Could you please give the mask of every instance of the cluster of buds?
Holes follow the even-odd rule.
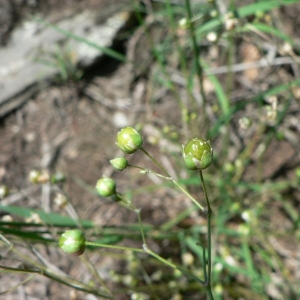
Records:
[[[137,150],[142,148],[143,143],[143,139],[141,135],[138,131],[131,127],[125,127],[118,132],[117,137],[116,143],[123,153],[128,154],[134,154]],[[112,197],[115,201],[119,201],[120,199],[117,193],[116,189],[116,185],[115,181],[111,178],[106,177],[102,177],[97,181],[96,185],[96,189],[100,196],[107,197]],[[111,160],[110,161],[115,170],[122,171],[126,169],[128,165],[127,159],[123,157],[118,157]]]
[[[187,168],[193,170],[202,170],[207,168],[212,163],[213,155],[213,151],[209,141],[199,138],[192,138],[186,145],[182,145],[183,149],[182,153],[184,162]],[[77,230],[69,230],[62,234],[58,242],[59,247],[67,254],[78,256],[84,253],[86,245],[86,240],[84,235],[81,231],[76,229]],[[143,143],[143,139],[139,132],[131,127],[125,127],[118,132],[117,137],[117,141],[116,143],[121,150],[126,154],[131,154],[142,148]],[[115,201],[124,201],[125,204],[129,204],[116,192],[116,183],[112,178],[102,177],[96,182],[96,189],[100,196],[107,197],[111,197]],[[123,171],[128,165],[128,161],[123,157],[118,157],[116,158],[109,161],[117,171]],[[186,257],[186,264],[192,263],[192,257]]]
[[[43,184],[49,182],[49,181],[54,184],[60,183],[65,181],[66,179],[65,175],[63,173],[59,172],[50,176],[48,172],[45,171],[41,172],[37,170],[31,170],[29,174],[29,180],[31,183],[38,184]]]
[[[273,95],[268,98],[267,101],[270,104],[266,106],[266,116],[268,121],[275,121],[277,116],[277,110],[278,102],[277,97]]]
[[[31,170],[29,174],[29,181],[32,183],[37,184],[41,184],[49,182],[50,178],[49,174],[46,172],[41,172],[37,170]]]

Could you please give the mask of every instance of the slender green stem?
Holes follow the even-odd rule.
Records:
[[[206,287],[209,296],[211,300],[214,299],[212,294],[211,287],[211,216],[212,212],[208,198],[206,187],[201,169],[199,172],[201,181],[205,196],[207,207],[207,209],[200,205],[197,200],[192,197],[177,181],[172,178],[172,177],[164,167],[150,154],[143,148],[139,149],[156,165],[165,173],[167,177],[171,178],[171,181],[186,195],[204,212],[205,212],[207,217],[208,237],[208,268],[206,272],[205,252],[204,255],[204,269],[205,281],[203,281],[197,277],[185,271],[166,261],[155,253],[148,249],[145,243],[145,251],[158,259],[163,262],[174,268],[175,267],[184,273],[194,278]]]
[[[117,193],[112,196],[113,200],[118,202],[119,203],[123,206],[129,209],[130,210],[135,211],[136,208],[135,207],[132,203],[125,198],[124,198],[122,194],[118,193]]]
[[[227,63],[229,70],[227,76],[226,75],[227,95],[228,99],[232,98],[231,97],[231,93],[233,84],[233,73],[232,68],[234,56],[234,36],[232,32],[229,32],[228,35],[228,42],[229,46],[228,53],[228,63]]]
[[[135,209],[135,211],[137,214],[140,228],[143,242],[143,244],[146,244],[145,236],[144,232],[141,218],[141,213],[140,215],[141,210],[139,209]]]
[[[207,206],[207,210],[211,212],[211,209],[209,201],[207,192],[206,187],[203,176],[203,174],[202,170],[199,170],[200,179],[201,181],[204,193]]]
[[[199,61],[200,55],[196,39],[196,36],[194,24],[192,21],[192,15],[190,3],[190,0],[186,0],[185,2],[189,21],[189,25],[190,31],[191,36],[193,45],[193,49],[195,57],[196,66],[198,78],[200,86],[200,92],[203,100],[204,108],[206,103],[206,98],[204,90],[203,81],[203,71]],[[205,108],[204,111],[205,113]]]
[[[186,81],[187,90],[189,98],[193,101],[192,104],[193,105],[195,110],[196,110],[196,104],[195,97],[193,97],[192,89],[189,83],[189,70],[187,64],[187,60],[182,47],[179,40],[179,37],[176,31],[178,30],[178,25],[176,21],[174,12],[174,8],[173,8],[170,0],[166,1],[166,6],[168,14],[170,21],[170,27],[172,31],[174,40],[178,54],[180,65],[180,67]],[[185,115],[185,110],[181,110],[182,116],[183,121],[186,116]],[[182,123],[185,124],[185,122]]]
[[[98,243],[90,242],[86,241],[85,244],[90,246],[94,246],[106,248],[121,250],[129,250],[134,252],[145,253],[146,253],[154,257],[161,262],[166,265],[174,269],[177,269],[186,275],[193,278],[198,281],[204,286],[206,286],[206,283],[194,275],[180,267],[168,261],[154,252],[148,248],[146,244],[143,245],[143,249],[135,248],[120,246],[110,245]]]
[[[137,214],[138,218],[138,220],[141,232],[143,243],[144,244],[146,244],[144,231],[143,228],[140,212],[140,209],[136,208],[133,204],[129,202],[124,198],[122,194],[117,193],[117,194],[114,195],[116,200],[120,202],[120,204],[121,204],[127,208],[133,211]],[[138,168],[140,168],[139,166]]]
[[[210,300],[214,300],[214,297],[212,292],[211,285],[207,286],[207,292]]]
[[[92,293],[99,296],[104,297],[102,298],[112,299],[111,295],[108,295],[93,289],[90,287],[82,283],[77,281],[70,278],[63,277],[54,272],[50,269],[39,263],[30,258],[30,257],[23,254],[14,247],[14,244],[7,240],[4,236],[0,234],[0,238],[8,247],[9,245],[9,251],[11,251],[17,256],[22,259],[29,264],[33,265],[36,269],[30,271],[30,273],[36,273],[43,276],[47,277],[55,281],[60,283],[88,293]],[[0,269],[9,270],[8,267],[0,266]],[[29,273],[27,269],[23,271]],[[22,269],[14,269],[18,271]]]
[[[204,280],[206,282],[207,282],[207,278],[206,263],[206,255],[205,248],[206,247],[202,246],[202,252],[203,264]]]
[[[180,213],[175,216],[174,218],[161,225],[160,228],[163,231],[167,231],[169,230],[179,223],[183,220],[187,218],[191,213],[192,212],[199,209],[199,207],[194,205],[194,206],[189,207]]]
[[[203,285],[205,286],[205,282],[200,279],[191,273],[176,265],[166,260],[160,256],[156,254],[156,253],[149,249],[145,246],[144,247],[145,252],[156,258],[156,259],[174,269],[176,269],[178,270],[187,276],[192,278],[199,282]]]
[[[165,264],[174,269],[177,269],[177,266],[169,261],[163,258],[151,250],[147,247],[144,246],[144,248],[145,252],[156,258],[156,259]]]
[[[159,177],[162,178],[166,179],[167,180],[172,180],[172,178],[170,177],[165,176],[153,171],[143,167],[133,165],[129,164],[128,163],[128,167],[131,167],[136,168],[142,170],[141,172],[142,174],[146,174],[149,173],[154,174]]]
[[[43,265],[37,262],[32,259],[27,255],[23,254],[15,248],[14,244],[12,243],[8,240],[1,234],[0,235],[0,239],[9,247],[8,251],[11,251],[18,256],[24,260],[38,268],[45,270],[47,270],[47,268]]]
[[[139,13],[138,5],[137,7],[134,1],[135,8],[134,6],[134,9],[135,13],[140,24],[143,25],[147,41],[160,68],[167,81],[166,83],[169,89],[173,92],[175,100],[176,100],[180,109],[181,113],[181,119],[183,127],[186,127],[185,116],[184,111],[188,110],[180,95],[171,77],[170,72],[167,70],[165,62],[165,55],[161,52],[153,39],[149,26],[148,22],[144,22],[144,18],[140,12]],[[141,67],[136,65],[137,69]],[[138,3],[141,1],[137,1]]]
[[[44,276],[52,280],[73,288],[79,290],[99,296],[108,299],[112,299],[111,295],[106,295],[103,293],[93,289],[91,287],[84,284],[78,281],[76,281],[70,278],[64,278],[49,271],[41,269],[37,269],[37,268],[33,269],[27,268],[28,269],[14,268],[0,265],[0,270],[4,270],[0,272],[5,272],[5,271],[10,273],[14,272],[19,273],[36,273],[36,274]],[[19,283],[18,286],[20,285]],[[12,290],[7,290],[10,291]]]
[[[150,154],[142,147],[140,150],[143,151],[146,156],[156,165],[166,174],[167,178],[173,182],[186,196],[192,200],[194,204],[204,212],[205,210],[203,206],[193,197],[173,178],[172,177],[162,165]]]
[[[26,284],[26,283],[35,278],[37,274],[33,274],[21,282],[5,290],[0,292],[0,295],[3,295],[7,293],[10,293],[15,290],[19,287]],[[34,272],[26,272],[26,271],[21,269],[17,269],[1,266],[0,265],[0,269],[9,270],[10,274],[11,272],[24,273],[36,273]],[[20,270],[21,271],[16,271],[16,270]]]
[[[208,239],[208,266],[206,283],[207,285],[207,291],[211,294],[210,299],[213,299],[211,288],[211,268],[212,264],[211,257],[211,210],[210,213],[208,211],[207,218],[207,227],[208,233],[207,231]]]
[[[204,212],[205,210],[203,206],[193,197],[176,181],[173,178],[172,182],[187,196],[192,200],[194,204]]]
[[[83,255],[80,258],[87,267],[95,277],[102,286],[106,293],[112,297],[113,297],[112,293],[108,287],[105,282],[101,277],[99,273],[95,267],[91,262],[87,256]]]
[[[211,273],[212,261],[211,254],[212,250],[211,241],[211,218],[212,212],[209,201],[205,183],[203,175],[202,170],[199,170],[199,173],[204,193],[206,201],[207,206],[207,210],[206,214],[207,218],[207,237],[208,243],[207,247],[208,249],[208,261],[207,272],[207,276],[205,280],[207,291],[210,298],[210,299],[214,299],[212,294],[211,287]]]
[[[165,168],[151,155],[142,147],[140,149],[149,159],[163,171],[166,175],[167,176],[171,178],[171,176]]]
[[[128,247],[120,246],[105,244],[90,242],[86,241],[85,244],[88,246],[95,246],[105,248],[115,249],[120,250],[131,250],[129,251],[144,253],[145,251],[143,249],[137,248]]]
[[[91,272],[102,286],[108,294],[112,296],[112,294],[110,290],[103,279],[101,277],[94,264],[92,264],[89,258],[84,255],[83,255],[80,257],[83,262],[85,265]],[[84,229],[76,211],[74,207],[70,201],[68,199],[68,207],[70,209],[66,211],[69,212],[71,217],[75,220],[78,226],[81,231],[84,231]],[[56,188],[63,194],[65,195],[65,193],[57,186]],[[51,227],[50,230],[52,229]]]

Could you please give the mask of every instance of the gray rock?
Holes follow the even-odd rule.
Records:
[[[111,46],[117,33],[130,20],[130,13],[126,12],[115,13],[103,22],[97,25],[97,12],[86,10],[81,13],[67,19],[62,20],[52,26],[43,21],[37,19],[33,19],[25,22],[18,28],[14,30],[8,42],[4,47],[0,48],[0,118],[4,116],[21,105],[43,86],[47,85],[47,79],[48,79],[59,73],[59,65],[65,63],[71,63],[75,66],[79,65],[85,67],[90,65],[103,54],[102,48]],[[54,56],[59,54],[59,51],[68,51],[70,62],[55,61]],[[45,61],[52,61],[55,66],[49,67]],[[85,43],[80,37],[89,41]],[[70,32],[71,36],[66,34]],[[41,59],[45,59],[44,63]]]

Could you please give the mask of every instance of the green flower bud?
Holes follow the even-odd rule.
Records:
[[[239,124],[241,129],[247,129],[251,127],[252,123],[251,119],[248,117],[243,117],[239,119]]]
[[[190,25],[189,21],[185,18],[181,18],[183,19],[179,20],[179,28],[182,29],[188,29]]]
[[[0,185],[0,199],[5,197],[9,195],[10,192],[8,187],[6,185],[2,185],[1,187]]]
[[[183,157],[185,164],[188,169],[194,170],[198,169],[202,170],[206,168],[211,164],[213,156],[213,151],[209,141],[206,141],[200,138],[194,138],[189,141],[185,146],[183,144]]]
[[[29,180],[31,183],[38,184],[43,184],[49,182],[50,178],[49,173],[45,171],[41,172],[36,170],[31,170],[29,174]]]
[[[120,157],[110,160],[110,164],[111,163],[115,170],[119,171],[123,171],[128,166],[128,162],[126,158],[122,157]]]
[[[97,181],[96,188],[99,194],[104,197],[108,197],[113,195],[116,194],[116,184],[114,180],[110,178],[104,177]]]
[[[51,183],[55,184],[64,182],[66,180],[66,176],[62,173],[58,172],[58,173],[52,175],[50,179]]]
[[[31,170],[29,174],[29,181],[32,183],[38,183],[39,177],[41,176],[41,172],[40,172],[36,170]]]
[[[264,11],[259,10],[255,12],[255,14],[256,18],[261,19],[263,19],[265,15]]]
[[[75,229],[77,230],[69,230],[62,234],[58,242],[59,247],[66,253],[72,255],[76,256],[80,256],[84,252],[85,248],[85,244],[86,240],[83,233],[79,230]]]
[[[116,143],[121,150],[126,154],[131,154],[137,151],[138,149],[142,147],[143,143],[143,139],[139,132],[134,129],[135,128],[129,127],[125,127],[118,132],[117,137],[117,141]]]

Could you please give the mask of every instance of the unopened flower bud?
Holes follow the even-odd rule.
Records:
[[[181,146],[183,147],[183,157],[185,164],[188,169],[194,170],[198,169],[202,170],[207,168],[212,162],[213,155],[213,151],[209,141],[206,141],[200,138],[192,138],[185,146]]]
[[[46,172],[45,171],[41,172],[36,170],[31,170],[29,174],[29,180],[31,183],[38,184],[43,184],[49,182],[50,178],[49,174]]]
[[[25,219],[25,222],[30,223],[37,224],[41,224],[44,222],[41,219],[40,215],[36,213],[31,213],[31,216]]]
[[[84,251],[86,246],[85,244],[86,240],[84,235],[80,230],[76,229],[74,230],[69,230],[62,234],[58,242],[59,247],[67,254],[73,255],[76,256],[80,256]]]
[[[6,215],[2,217],[1,220],[1,221],[6,222],[13,222],[14,220],[12,216],[10,215]]]
[[[225,28],[227,31],[231,31],[231,30],[235,29],[238,23],[238,19],[236,17],[233,12],[230,12],[226,14],[224,18],[225,24]]]
[[[192,254],[190,253],[184,253],[182,256],[182,260],[184,265],[188,266],[193,265],[194,261],[194,258]]]
[[[260,10],[259,10],[255,12],[255,17],[258,19],[263,19],[263,18],[265,15],[264,11]]]
[[[217,41],[218,37],[217,33],[215,32],[209,32],[207,35],[207,40],[213,43]]]
[[[96,188],[99,194],[104,197],[108,197],[113,195],[116,194],[116,184],[114,180],[105,176],[97,181]]]
[[[189,27],[189,23],[187,19],[185,18],[183,18],[179,20],[179,27],[182,29],[187,29]]]
[[[50,176],[48,172],[44,171],[38,176],[37,183],[41,184],[48,183],[50,179]]]
[[[135,152],[140,148],[142,147],[143,143],[143,139],[139,132],[134,129],[135,128],[129,127],[125,127],[118,132],[117,137],[117,141],[116,143],[121,150],[126,154],[131,154]]]
[[[52,175],[50,179],[51,183],[55,184],[63,182],[66,180],[66,176],[62,173],[61,172],[57,172],[57,173]]]
[[[282,46],[281,50],[284,55],[292,55],[293,53],[293,48],[291,44],[287,42]]]
[[[64,208],[66,207],[68,203],[68,199],[67,198],[64,194],[58,193],[57,193],[54,199],[54,203],[60,207],[60,208]]]
[[[237,19],[229,19],[227,20],[226,20],[225,24],[225,28],[227,31],[231,31],[231,30],[235,29],[236,25],[237,27],[238,21]]]
[[[115,170],[119,171],[123,171],[128,166],[128,162],[126,158],[122,157],[120,157],[110,160],[110,164],[111,163]]]
[[[243,117],[239,119],[239,122],[240,128],[245,130],[251,127],[252,123],[251,119],[248,117]]]
[[[31,172],[30,170],[29,177],[29,181],[32,183],[38,183],[38,180],[41,174],[42,173],[36,170],[32,170]]]
[[[274,121],[276,119],[277,115],[277,111],[272,108],[272,106],[268,105],[265,108],[266,112],[266,116],[269,121]]]
[[[6,185],[2,185],[1,187],[0,185],[0,199],[5,197],[10,194],[8,193],[10,192],[8,187]]]
[[[213,19],[214,18],[218,16],[218,11],[217,10],[214,10],[210,11],[210,15]]]

